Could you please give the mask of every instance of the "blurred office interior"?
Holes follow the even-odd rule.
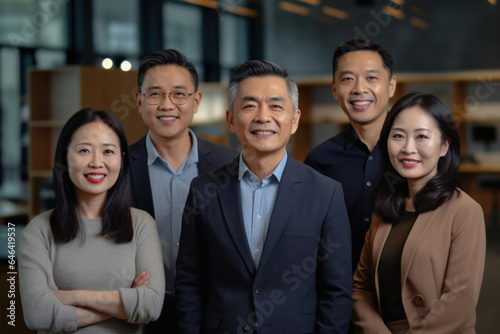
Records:
[[[463,142],[461,176],[464,187],[482,205],[485,212],[488,236],[488,251],[484,284],[478,307],[478,334],[498,333],[500,308],[500,292],[495,283],[500,281],[500,216],[498,207],[500,188],[500,36],[500,4],[493,0],[230,0],[0,0],[0,228],[10,221],[21,229],[35,213],[50,208],[52,197],[50,175],[38,173],[33,166],[33,141],[49,162],[52,142],[44,142],[45,135],[35,139],[29,136],[43,132],[30,131],[30,127],[46,128],[45,123],[33,123],[34,103],[48,93],[33,77],[62,73],[62,69],[88,67],[112,71],[136,72],[140,58],[159,49],[173,48],[183,52],[199,71],[204,110],[195,116],[194,131],[210,139],[237,148],[238,142],[225,128],[225,87],[232,69],[249,59],[265,59],[285,65],[302,90],[298,101],[304,115],[300,129],[290,144],[290,151],[299,161],[314,146],[345,128],[346,121],[331,93],[331,61],[335,47],[352,38],[373,38],[393,55],[395,76],[402,79],[399,95],[416,90],[439,95],[456,114]],[[128,87],[111,99],[118,104],[109,104],[109,111],[135,115],[134,102],[135,86],[133,73]],[[56,109],[59,99],[64,102],[77,93],[70,85],[59,91],[64,84],[46,83],[52,87],[47,104]],[[5,264],[5,232],[2,228],[0,236],[0,254]],[[56,127],[75,110],[63,110]],[[33,190],[39,200],[33,209]],[[2,284],[6,270],[0,272]],[[3,320],[0,328],[8,330]],[[18,333],[23,325],[20,319]]]

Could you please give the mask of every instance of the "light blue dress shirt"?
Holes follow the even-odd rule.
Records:
[[[239,176],[242,205],[242,211],[245,229],[248,242],[255,266],[258,267],[267,233],[270,220],[273,210],[279,187],[279,183],[287,160],[287,154],[286,151],[284,157],[271,174],[263,179],[262,182],[249,170],[243,159],[242,153],[240,155]]]
[[[147,161],[150,178],[151,189],[153,198],[154,210],[162,250],[166,282],[166,298],[170,298],[174,296],[174,289],[176,270],[176,265],[182,221],[182,215],[192,179],[198,175],[198,146],[197,139],[192,131],[188,128],[193,144],[191,150],[186,158],[176,172],[170,164],[159,155],[148,133],[146,140],[146,145],[148,157]]]

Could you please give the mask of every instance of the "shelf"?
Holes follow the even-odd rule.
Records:
[[[52,167],[57,141],[62,128],[68,119],[77,111],[84,108],[92,108],[111,112],[119,119],[125,131],[129,144],[134,143],[148,131],[136,107],[135,94],[137,90],[137,71],[124,72],[116,69],[108,70],[87,66],[69,66],[50,70],[30,69],[29,74],[29,103],[30,107],[29,134],[29,211],[30,219],[42,211],[50,209],[53,203],[52,180]]]
[[[396,91],[391,102],[396,101],[406,94],[415,91],[434,94],[443,100],[451,109],[461,137],[462,154],[467,153],[467,137],[465,129],[465,125],[469,123],[483,123],[500,122],[500,69],[463,71],[432,73],[395,73],[397,81]],[[292,154],[298,161],[303,161],[308,153],[317,143],[315,139],[315,129],[318,125],[333,124],[340,125],[339,129],[343,129],[348,123],[347,117],[333,97],[332,90],[332,77],[329,75],[316,77],[304,77],[296,79],[299,90],[299,105],[302,113],[299,128],[295,136]],[[331,133],[329,137],[333,136],[337,133]]]

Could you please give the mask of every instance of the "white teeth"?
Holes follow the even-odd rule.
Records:
[[[413,161],[403,160],[403,163],[413,165],[413,164],[417,164],[419,162],[417,161]]]
[[[256,134],[261,134],[266,135],[270,134],[268,135],[275,133],[272,131],[255,131]]]
[[[105,175],[100,174],[102,175],[100,175],[90,174],[85,176],[87,176],[87,177],[91,179],[98,180],[104,178]]]
[[[361,106],[365,105],[367,105],[372,102],[368,101],[356,101],[351,103],[354,105]]]
[[[160,121],[161,120],[167,121],[174,120],[177,118],[173,116],[162,116],[164,117],[159,117]]]

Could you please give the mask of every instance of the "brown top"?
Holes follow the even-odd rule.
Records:
[[[400,218],[400,222],[392,227],[382,251],[379,263],[378,271],[379,277],[380,301],[381,309],[384,322],[388,322],[406,319],[406,316],[402,302],[401,291],[401,258],[404,246],[408,236],[418,216],[418,213],[405,211]]]

